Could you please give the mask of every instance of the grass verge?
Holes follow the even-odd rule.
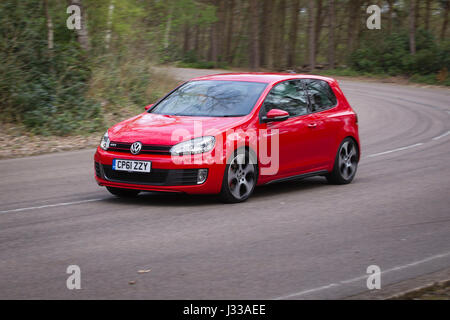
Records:
[[[450,300],[450,280],[441,282],[432,284],[432,285],[408,292],[398,296],[393,297],[392,300]]]

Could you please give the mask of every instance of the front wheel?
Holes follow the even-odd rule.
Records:
[[[118,188],[114,187],[106,187],[109,192],[114,195],[119,197],[126,198],[131,198],[137,196],[140,192],[139,190],[127,189]]]
[[[220,196],[223,201],[227,203],[235,203],[242,202],[248,199],[253,192],[256,185],[257,177],[257,168],[256,161],[252,158],[247,150],[241,149],[236,151],[227,165],[225,171]]]
[[[346,184],[350,183],[354,179],[357,169],[358,162],[359,158],[358,148],[354,140],[350,138],[344,139],[339,148],[335,160],[333,171],[326,176],[329,183],[336,184]]]

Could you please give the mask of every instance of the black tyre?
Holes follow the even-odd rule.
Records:
[[[106,187],[109,192],[114,195],[120,197],[127,198],[131,198],[137,196],[140,192],[139,190],[127,189],[118,188],[112,187]]]
[[[238,149],[228,162],[225,171],[220,196],[222,200],[227,203],[235,203],[242,202],[248,199],[253,192],[257,181],[258,170],[255,157],[251,156],[247,150],[243,149]]]
[[[333,171],[326,176],[329,183],[336,184],[346,184],[350,183],[354,179],[357,169],[359,158],[358,146],[355,141],[351,138],[345,138],[339,147],[335,160]]]

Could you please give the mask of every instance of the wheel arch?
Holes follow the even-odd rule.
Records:
[[[259,168],[260,170],[259,159],[256,152],[254,150],[249,144],[242,144],[244,145],[237,146],[233,152],[229,155],[226,161],[227,166],[231,160],[236,153],[237,152],[240,150],[244,150],[248,152],[252,160],[256,166],[257,167],[256,174],[257,172],[256,181],[257,184],[260,175]]]
[[[355,144],[357,149],[358,161],[359,163],[360,159],[360,147],[358,141],[353,135],[347,134],[348,135],[344,135],[341,139],[339,139],[337,144],[334,150],[333,157],[328,170],[330,173],[333,169],[336,161],[337,154],[339,151],[339,149],[343,141],[348,138],[352,140]]]
[[[342,144],[342,141],[348,138],[352,140],[354,142],[357,149],[358,161],[359,163],[360,159],[360,148],[359,141],[353,136],[351,135],[346,136],[343,140],[342,138],[341,142]]]

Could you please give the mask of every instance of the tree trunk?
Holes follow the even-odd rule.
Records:
[[[218,47],[216,35],[216,24],[212,24],[210,28],[210,47],[209,60],[214,62],[218,62]]]
[[[315,22],[316,24],[315,17],[315,0],[309,0],[308,13],[308,18],[309,40],[309,68],[311,71],[315,69],[316,58],[315,53]]]
[[[190,47],[190,28],[188,23],[185,23],[184,27],[184,31],[183,48],[183,53],[185,54],[189,51]]]
[[[232,38],[233,31],[234,15],[234,0],[229,0],[228,9],[228,18],[226,36],[226,42],[225,57],[227,62],[230,64],[232,60],[230,56],[231,54],[231,48],[233,36]]]
[[[292,7],[292,16],[289,35],[288,49],[288,53],[287,66],[294,69],[296,62],[295,60],[296,56],[297,35],[298,27],[298,21],[300,6],[300,0],[293,0]]]
[[[415,13],[415,22],[416,26],[420,24],[420,13],[421,5],[420,7],[421,0],[416,0],[415,3],[415,9],[414,7]]]
[[[358,30],[360,15],[359,17],[360,5],[360,0],[350,0],[349,4],[349,8],[348,11],[350,12],[348,22],[348,40],[347,38],[348,43],[347,45],[348,49],[347,52],[350,53],[352,52],[355,46],[355,39],[358,34]]]
[[[225,41],[224,36],[226,19],[226,12],[225,1],[223,0],[217,0],[215,1],[217,8],[218,6],[218,21],[214,24],[216,24],[215,31],[216,35],[216,39],[217,51],[218,59],[222,61],[224,58],[224,47]]]
[[[77,36],[78,41],[82,49],[86,51],[90,51],[90,42],[88,30],[87,15],[85,8],[83,7],[82,0],[70,0],[70,4],[72,5],[76,5],[80,8],[81,16],[81,29],[75,29]]]
[[[261,66],[266,66],[267,64],[267,47],[269,42],[270,44],[270,41],[268,41],[268,36],[266,33],[269,31],[267,26],[270,22],[267,17],[268,17],[271,11],[270,2],[269,0],[264,0],[262,3],[262,13],[260,16],[260,27],[259,42],[260,58],[260,62]]]
[[[387,0],[389,9],[388,18],[388,34],[391,34],[392,30],[393,11],[394,0],[389,0],[388,1]]]
[[[322,11],[323,5],[322,7],[323,1],[321,0],[317,0],[316,3],[317,3],[316,18],[315,38],[315,46],[316,56],[318,55],[320,43],[320,37],[323,21],[323,9]]]
[[[279,69],[283,69],[285,64],[284,59],[285,52],[284,47],[285,44],[284,41],[285,25],[286,1],[284,0],[279,0],[277,8],[277,14],[274,20],[275,26],[275,30],[273,46],[273,65]]]
[[[414,55],[416,52],[415,34],[416,28],[416,16],[415,12],[416,6],[415,4],[416,0],[410,0],[410,6],[409,25],[409,38],[410,54]]]
[[[347,31],[344,26],[345,26],[345,20],[340,13],[340,9],[343,7],[338,6],[335,4],[336,19],[335,36],[335,61],[336,65],[339,65],[341,61],[343,61],[346,55],[347,55],[346,50],[338,50],[338,45],[336,44],[341,44],[345,42],[347,35]]]
[[[449,0],[445,0],[447,1],[444,4],[444,18],[442,26],[441,33],[440,37],[442,41],[444,41],[446,36],[446,32],[448,25],[448,18],[450,5],[450,1]]]
[[[425,28],[428,32],[430,28],[429,27],[430,18],[431,10],[431,0],[426,0],[426,4],[425,21]]]
[[[328,1],[329,7],[329,24],[328,45],[328,62],[330,70],[335,68],[335,14],[336,16],[335,7],[335,0],[330,0]]]
[[[274,26],[274,20],[277,14],[273,14],[273,9],[275,4],[275,0],[265,0],[265,6],[269,7],[265,16],[266,22],[264,34],[265,40],[265,46],[264,50],[266,51],[265,56],[265,63],[268,68],[271,69],[273,68],[273,61],[274,55],[273,46],[273,42],[275,42],[273,30]]]
[[[252,70],[256,70],[260,67],[259,52],[259,42],[258,35],[259,37],[258,30],[259,28],[258,23],[259,13],[257,0],[250,0],[250,11],[251,23],[250,30],[250,44],[251,48],[250,53],[250,66]]]
[[[49,12],[48,4],[48,0],[44,0],[44,7],[46,19],[47,31],[48,48],[50,53],[50,56],[53,54],[51,53],[54,47],[54,29],[52,20],[51,16]]]
[[[116,0],[111,0],[109,6],[108,10],[107,29],[105,39],[105,48],[108,49],[109,49],[112,31],[112,23],[115,1]]]
[[[202,55],[205,60],[208,60],[209,58],[209,51],[210,53],[209,46],[209,28],[207,27],[203,27],[201,30],[201,45],[200,47],[202,51]]]
[[[171,28],[172,22],[172,18],[174,7],[174,5],[172,4],[169,9],[168,15],[167,16],[167,20],[164,37],[164,48],[167,49],[169,45],[169,40]]]
[[[281,0],[274,0],[272,8],[273,8],[274,12],[272,20],[273,33],[272,50],[271,60],[270,65],[269,63],[270,68],[276,68],[278,65],[279,58],[280,34],[280,7],[279,2],[280,4]]]
[[[247,25],[245,22],[249,19],[249,11],[247,8],[248,1],[247,0],[243,1],[240,1],[239,10],[239,15],[241,18],[236,20],[238,20],[237,36],[232,46],[232,50],[230,56],[231,58],[230,63],[232,63],[234,59],[241,42],[242,36],[242,35],[246,33],[244,32]]]
[[[198,54],[199,56],[198,50],[199,52],[199,38],[200,28],[198,23],[197,22],[194,28],[194,50],[197,56]]]

